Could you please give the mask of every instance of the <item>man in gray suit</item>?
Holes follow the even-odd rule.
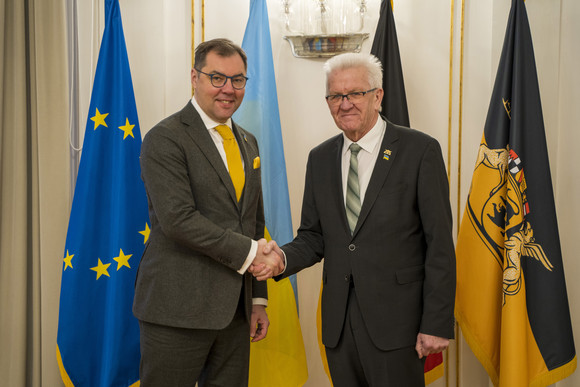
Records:
[[[141,359],[140,374],[142,386],[193,386],[197,380],[200,386],[247,386],[248,380],[250,336],[256,341],[265,338],[269,323],[265,308],[267,301],[267,284],[258,282],[246,270],[253,263],[267,267],[276,275],[284,266],[275,254],[269,257],[262,254],[265,241],[259,152],[256,138],[232,122],[231,117],[242,102],[246,80],[246,55],[240,47],[225,39],[217,39],[199,44],[195,54],[195,67],[190,74],[195,95],[182,110],[163,120],[148,132],[143,141],[141,156],[142,176],[148,197],[151,232],[137,274],[133,311],[140,323]]]
[[[312,150],[308,159],[300,229],[294,241],[282,247],[288,265],[278,279],[291,275],[324,259],[322,302],[322,335],[334,387],[371,386],[424,386],[424,356],[445,350],[454,333],[455,258],[452,237],[452,221],[445,168],[438,142],[424,133],[392,124],[379,114],[383,94],[381,64],[373,55],[349,54],[335,56],[325,64],[327,83],[327,103],[336,124],[344,133],[328,140]],[[249,269],[261,280],[269,276],[258,264]],[[264,252],[272,248],[283,254],[273,242]]]

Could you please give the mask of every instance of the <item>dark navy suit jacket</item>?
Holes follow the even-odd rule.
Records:
[[[328,140],[312,150],[308,160],[301,223],[297,236],[292,242],[282,247],[287,257],[287,269],[278,279],[291,275],[324,259],[322,303],[322,341],[326,347],[335,347],[339,340],[345,318],[350,282],[354,283],[361,313],[374,344],[381,349],[390,350],[408,346],[415,346],[418,332],[452,339],[454,333],[455,263],[448,181],[440,147],[437,141],[424,133],[387,122],[387,127],[365,196],[356,228],[352,236],[347,222],[343,195],[341,169],[342,134]]]

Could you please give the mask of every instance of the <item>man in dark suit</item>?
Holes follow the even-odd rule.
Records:
[[[193,386],[197,380],[200,386],[247,386],[248,380],[250,335],[255,342],[266,337],[269,323],[265,308],[267,301],[267,284],[257,282],[246,269],[253,263],[262,263],[276,273],[282,268],[277,256],[266,257],[261,253],[265,244],[260,165],[257,141],[252,135],[232,122],[231,117],[242,102],[246,80],[246,56],[242,49],[228,40],[217,39],[199,44],[195,54],[195,67],[190,74],[195,96],[182,110],[163,120],[148,132],[143,141],[141,156],[142,175],[148,197],[151,232],[137,274],[133,312],[140,322],[141,358],[140,374],[142,386]]]
[[[326,141],[312,150],[308,159],[300,229],[295,240],[281,248],[287,259],[285,271],[277,279],[291,275],[324,259],[322,302],[322,335],[334,387],[371,386],[424,386],[423,357],[446,349],[454,333],[455,258],[452,237],[452,219],[448,194],[448,182],[439,143],[426,134],[390,123],[379,114],[383,94],[381,64],[373,55],[349,54],[335,56],[325,64],[328,106],[336,124],[343,133]],[[267,277],[258,264],[249,269],[260,279]],[[265,252],[272,248],[282,253],[272,242]]]

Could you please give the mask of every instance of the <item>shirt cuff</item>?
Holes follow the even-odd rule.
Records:
[[[280,249],[282,252],[284,260],[284,269],[277,275],[280,275],[284,273],[286,269],[287,265],[287,261],[285,252],[281,249]]]
[[[246,259],[242,267],[237,271],[238,273],[243,275],[247,270],[255,258],[257,253],[258,245],[257,241],[251,240],[251,247]]]
[[[252,300],[252,304],[255,305],[262,305],[266,307],[268,306],[268,300],[264,298],[253,298]]]

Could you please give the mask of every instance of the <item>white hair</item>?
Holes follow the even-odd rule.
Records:
[[[333,72],[337,70],[341,70],[359,67],[364,67],[367,71],[369,84],[371,88],[382,88],[383,77],[382,66],[381,62],[372,54],[349,53],[345,53],[333,57],[326,61],[323,67],[326,77],[327,93],[328,91],[328,81]]]

